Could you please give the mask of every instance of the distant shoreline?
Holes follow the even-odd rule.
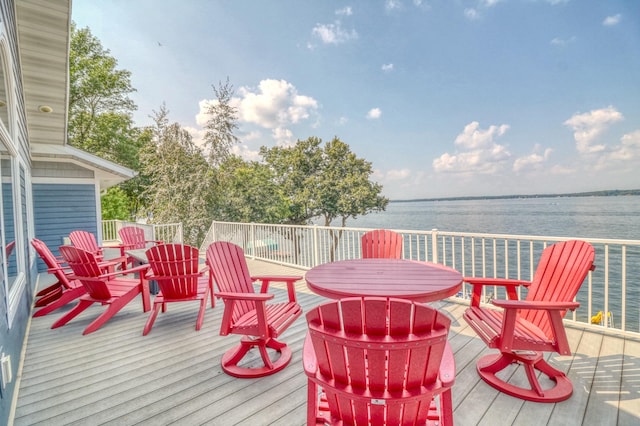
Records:
[[[486,196],[469,196],[449,197],[431,198],[409,199],[390,200],[390,202],[411,202],[434,201],[448,201],[471,200],[513,199],[528,198],[548,198],[571,197],[583,197],[606,196],[629,196],[640,195],[640,189],[636,189],[632,190],[610,190],[586,192],[574,193],[554,194],[508,195]]]

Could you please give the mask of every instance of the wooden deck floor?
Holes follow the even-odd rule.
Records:
[[[51,330],[50,326],[63,312],[58,312],[32,320],[19,385],[19,392],[14,419],[14,425],[166,425],[304,425],[306,411],[306,382],[301,363],[301,350],[306,330],[303,316],[281,337],[292,348],[294,355],[290,365],[275,375],[257,379],[237,379],[223,373],[220,366],[221,355],[238,341],[238,336],[218,336],[223,304],[207,310],[203,327],[199,332],[195,331],[197,304],[171,304],[167,313],[159,315],[150,334],[144,338],[141,333],[148,315],[142,312],[140,299],[128,305],[97,332],[83,337],[81,332],[102,308],[93,306],[61,329]],[[574,395],[568,400],[554,405],[527,402],[499,393],[479,379],[475,369],[475,361],[488,350],[461,319],[465,306],[447,300],[434,305],[450,313],[452,320],[450,339],[455,354],[457,373],[453,394],[455,425],[640,425],[640,341],[633,339],[601,334],[573,328],[569,329],[569,338],[574,354],[569,357],[551,356],[553,364],[568,372],[574,384]],[[249,260],[252,274],[271,273],[304,275],[304,271]],[[326,300],[309,292],[302,280],[297,286],[299,300],[305,311]],[[285,291],[275,289],[277,299],[286,299]]]

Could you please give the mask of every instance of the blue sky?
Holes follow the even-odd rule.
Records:
[[[287,145],[314,135],[326,141],[338,136],[359,157],[372,162],[375,173],[372,178],[384,186],[384,194],[392,199],[487,195],[554,193],[640,188],[640,0],[377,0],[337,1],[295,0],[208,0],[73,0],[72,19],[81,27],[88,27],[118,61],[119,67],[132,72],[137,126],[151,124],[149,116],[165,102],[171,118],[191,131],[196,141],[202,138],[203,108],[213,97],[212,86],[229,78],[235,89],[234,105],[238,108],[239,124],[237,154],[255,160],[260,146]]]

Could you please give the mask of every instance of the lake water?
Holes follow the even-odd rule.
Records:
[[[640,240],[640,196],[612,196],[608,197],[566,197],[437,201],[391,202],[385,212],[370,214],[348,222],[347,226],[354,227],[428,231],[435,228],[444,232],[482,233],[577,238],[590,238]],[[640,246],[629,246],[627,253],[627,295],[626,330],[639,331],[640,269]],[[618,315],[622,298],[619,255],[612,252],[609,293],[609,309]],[[602,262],[602,248],[600,244],[596,248],[596,264],[599,265],[594,273],[593,302],[593,314],[601,309],[604,299],[603,275],[606,270]],[[577,298],[583,306],[587,306],[587,289],[584,284]],[[614,321],[619,325],[619,316]],[[586,315],[584,308],[580,315]]]
[[[390,202],[385,212],[373,213],[348,221],[347,226],[369,228],[381,228],[415,230],[430,230],[436,228],[441,231],[456,232],[482,233],[591,238],[622,239],[640,240],[640,196],[611,196],[607,197],[565,197],[471,200]]]

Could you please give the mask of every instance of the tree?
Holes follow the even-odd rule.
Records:
[[[150,179],[144,195],[149,199],[148,207],[152,223],[169,223],[182,222],[185,244],[197,245],[202,241],[212,222],[211,207],[214,203],[214,196],[211,170],[201,150],[193,143],[191,135],[177,123],[169,124],[167,108],[163,105],[153,116],[155,124],[151,141],[141,151],[140,156],[142,172]]]
[[[247,162],[236,156],[231,156],[220,167],[218,175],[220,179],[219,194],[220,203],[215,216],[220,220],[233,221],[248,223],[278,223],[286,214],[288,210],[288,200],[283,194],[280,187],[275,181],[271,170],[266,164],[257,162]]]
[[[237,121],[237,109],[230,104],[234,93],[233,87],[227,78],[225,83],[220,82],[218,87],[212,86],[215,94],[216,100],[209,104],[207,111],[209,117],[205,125],[205,146],[208,150],[208,161],[212,166],[217,167],[223,163],[231,156],[231,147],[239,141],[233,132],[238,128]]]
[[[309,224],[312,219],[317,216],[319,211],[315,192],[316,180],[316,175],[321,173],[323,159],[321,146],[322,142],[321,138],[311,137],[304,141],[299,141],[292,147],[282,147],[276,146],[271,148],[261,147],[260,154],[272,172],[274,181],[282,193],[288,200],[288,209],[279,222],[285,224],[304,225]]]
[[[373,171],[371,163],[363,159],[357,158],[348,145],[336,137],[332,141],[325,144],[323,152],[322,172],[316,175],[316,186],[317,192],[315,196],[318,206],[318,212],[324,219],[324,225],[329,227],[335,219],[339,219],[342,227],[346,226],[347,219],[352,218],[375,211],[384,211],[388,204],[389,200],[381,195],[382,186],[369,180]]]
[[[133,126],[132,114],[136,107],[129,95],[135,91],[131,84],[129,71],[117,69],[117,60],[111,56],[109,50],[104,49],[98,39],[92,35],[88,28],[78,29],[72,22],[69,61],[69,101],[68,140],[70,145],[137,171],[139,167],[138,152],[144,143],[145,133]],[[128,210],[134,218],[143,203],[138,197],[142,192],[137,188],[145,181],[142,177],[120,185],[129,204]],[[103,212],[119,208],[108,204],[116,199],[122,201],[122,193],[117,196],[104,198]]]
[[[311,137],[304,141],[298,141],[293,147],[276,147],[269,149],[262,147],[261,153],[273,176],[273,180],[287,201],[285,214],[279,222],[300,225],[309,224],[313,218],[323,217],[325,226],[329,226],[335,219],[340,219],[341,227],[345,227],[348,219],[374,211],[385,210],[389,200],[381,195],[382,186],[370,181],[370,176],[373,172],[371,163],[359,158],[352,152],[347,144],[336,138],[323,146],[320,138]],[[343,230],[332,231],[333,242],[332,259]],[[294,236],[294,243],[298,239]]]

